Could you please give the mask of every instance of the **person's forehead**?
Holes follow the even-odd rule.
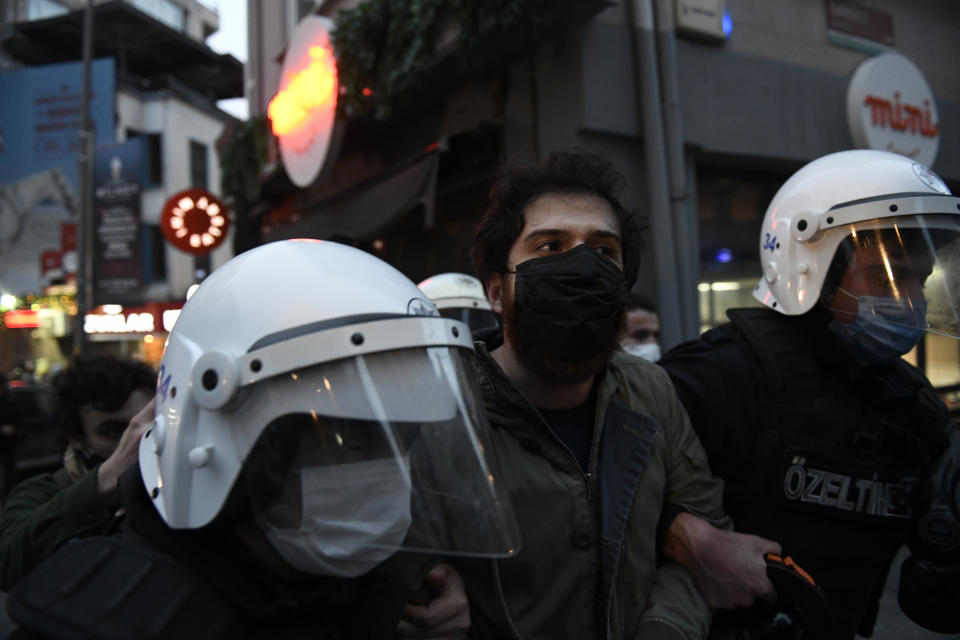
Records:
[[[88,422],[94,425],[104,420],[113,419],[124,419],[128,420],[131,418],[150,401],[152,394],[150,390],[143,388],[138,388],[131,392],[123,406],[113,411],[103,411],[89,405],[80,406],[80,414],[86,424]]]
[[[896,264],[904,262],[907,258],[902,247],[894,243],[885,243],[881,244],[872,243],[868,244],[862,244],[856,247],[851,260],[851,264],[860,268],[875,267],[883,267],[889,264]]]
[[[620,230],[618,221],[609,203],[602,198],[588,194],[566,194],[546,193],[528,204],[524,211],[524,227],[520,237],[525,236],[540,229],[558,229],[572,232],[600,230],[619,234]]]
[[[654,328],[659,325],[657,315],[643,309],[634,309],[627,312],[627,320],[631,327],[635,327],[640,328],[645,327],[650,328]]]

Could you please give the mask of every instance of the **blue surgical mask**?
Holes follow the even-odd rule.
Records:
[[[925,301],[916,301],[876,296],[856,296],[839,287],[839,292],[856,299],[858,303],[857,319],[850,323],[831,322],[830,328],[848,347],[868,362],[875,363],[892,361],[910,351],[920,341],[925,329],[926,305]]]

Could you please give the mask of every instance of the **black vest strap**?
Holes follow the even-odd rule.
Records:
[[[821,386],[819,367],[806,334],[797,330],[797,320],[766,309],[754,308],[730,309],[726,314],[739,330],[735,335],[735,339],[758,359],[769,392],[778,394],[790,391],[792,395],[805,395],[815,391]]]
[[[62,639],[96,638],[106,640],[137,638],[165,639],[198,638],[214,639],[244,637],[244,633],[223,601],[183,565],[169,557],[150,549],[122,544],[118,537],[93,537],[70,542],[12,589],[7,600],[8,613],[17,625],[35,636]]]
[[[820,369],[806,331],[798,331],[797,318],[788,317],[764,308],[729,309],[727,314],[736,330],[729,333],[743,352],[751,354],[759,367],[759,379],[766,388],[755,396],[765,428],[743,436],[743,441],[753,443],[753,464],[745,483],[729,482],[727,492],[732,499],[752,502],[757,491],[764,493],[772,489],[772,475],[781,461],[769,453],[782,451],[785,443],[796,439],[816,443],[819,438],[817,431],[837,435],[841,429],[818,428],[810,423],[798,424],[789,419],[793,403],[829,402],[829,395],[825,393]],[[839,412],[823,406],[822,416],[841,416]],[[794,438],[795,432],[803,432],[802,437]],[[745,363],[739,366],[751,366]]]

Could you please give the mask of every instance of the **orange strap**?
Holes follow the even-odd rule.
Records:
[[[772,561],[780,563],[792,569],[803,578],[808,581],[811,585],[816,586],[815,580],[805,571],[798,565],[793,560],[790,556],[782,557],[772,553],[766,554],[766,558]]]

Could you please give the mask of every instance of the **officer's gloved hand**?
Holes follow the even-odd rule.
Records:
[[[777,602],[769,603],[759,600],[742,616],[742,623],[745,627],[737,637],[752,640],[796,640],[825,637],[834,624],[833,612],[824,594],[812,577],[797,565],[790,557],[767,554],[767,574],[777,593]]]

